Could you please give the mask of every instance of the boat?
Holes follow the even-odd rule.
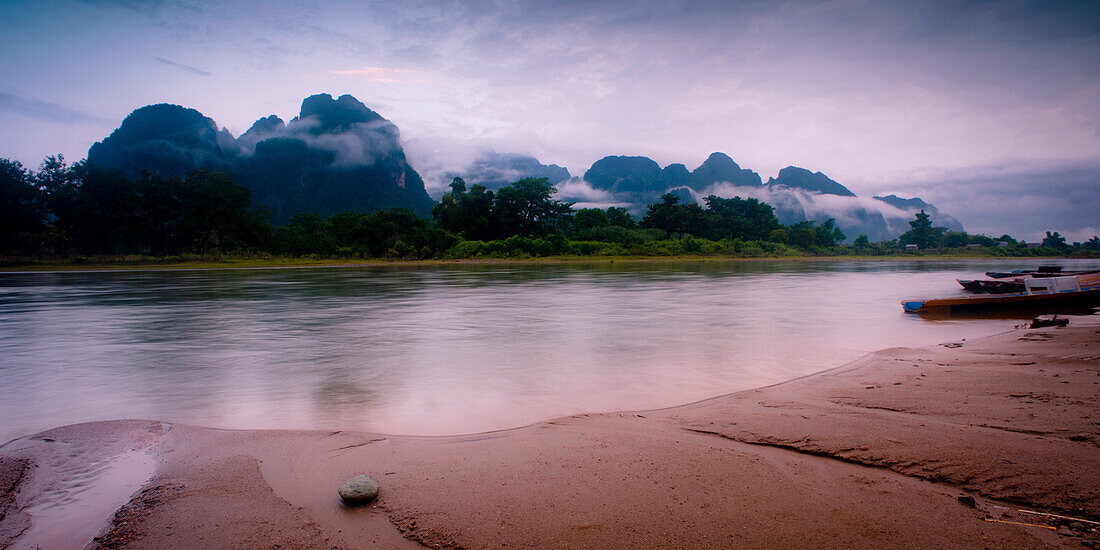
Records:
[[[1034,274],[1039,274],[1039,276],[1063,273],[1062,272],[1062,266],[1040,266],[1035,270],[1014,270],[1010,272],[986,272],[985,276],[995,279],[1009,278],[1027,276]]]
[[[1026,292],[1025,280],[1029,278],[1045,278],[1062,276],[1079,275],[1098,272],[1096,270],[1084,271],[1067,271],[1063,272],[1061,266],[1040,266],[1035,270],[1016,270],[1009,272],[986,272],[985,275],[990,279],[955,279],[966,290],[974,292],[985,292],[993,294],[1020,293]]]
[[[982,280],[973,280],[955,279],[964,289],[972,291],[980,291],[982,290],[981,286]]]
[[[964,289],[973,292],[985,292],[994,294],[998,294],[1018,292],[1025,292],[1025,287],[1023,282],[1026,276],[1021,276],[1010,280],[1000,279],[990,279],[986,280],[978,279],[971,280],[955,279]]]
[[[1020,278],[1009,280],[1002,280],[980,281],[981,290],[993,294],[1001,294],[1026,292],[1026,278]]]
[[[901,301],[904,311],[910,313],[955,312],[1057,306],[1088,306],[1100,304],[1100,272],[1095,272],[1048,277],[1031,277],[1023,279],[1024,291],[1006,293],[931,299],[905,300]]]

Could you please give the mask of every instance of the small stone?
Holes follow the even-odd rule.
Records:
[[[1065,525],[1062,525],[1057,528],[1056,532],[1061,535],[1066,536],[1073,536],[1075,533]]]
[[[972,508],[976,508],[976,501],[973,496],[968,495],[965,494],[957,496],[957,500],[961,503]]]
[[[360,474],[349,479],[339,487],[338,493],[342,501],[349,506],[359,506],[367,504],[376,499],[379,493],[380,485],[376,480],[364,474]]]

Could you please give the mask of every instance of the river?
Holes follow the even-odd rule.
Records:
[[[225,428],[352,429],[383,433],[437,435],[502,429],[575,413],[666,407],[777,382],[848,362],[877,349],[896,346],[926,346],[1005,331],[1021,321],[1011,319],[930,320],[902,313],[899,299],[962,294],[953,278],[973,276],[988,269],[1032,268],[1043,260],[1008,261],[786,261],[515,265],[493,264],[282,269],[22,273],[0,273],[0,442],[62,424],[114,418],[147,418]],[[1100,267],[1100,261],[1044,261],[1072,268]]]

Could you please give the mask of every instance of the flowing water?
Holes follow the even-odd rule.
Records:
[[[1033,267],[1038,261],[981,261],[937,262],[873,261],[792,261],[563,265],[466,265],[284,269],[0,274],[0,442],[67,423],[116,418],[146,418],[226,428],[332,428],[429,435],[502,429],[573,413],[665,407],[777,382],[848,362],[872,350],[895,346],[923,346],[1001,332],[1020,322],[1012,319],[931,320],[903,313],[899,299],[962,294],[954,277],[971,277],[985,270]],[[1066,268],[1100,267],[1096,261],[1061,261]]]

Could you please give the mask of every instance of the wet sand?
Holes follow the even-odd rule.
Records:
[[[0,544],[22,548],[47,497],[59,502],[83,494],[112,465],[140,454],[154,458],[155,468],[122,508],[102,502],[104,523],[92,546],[109,548],[412,548],[421,546],[467,548],[867,548],[1080,548],[1100,534],[1100,459],[1100,318],[1074,317],[1069,328],[1019,329],[987,338],[920,349],[898,348],[879,351],[847,365],[789,382],[664,410],[570,416],[512,430],[452,437],[407,437],[350,432],[228,431],[142,420],[103,422],[62,427],[14,441],[0,448]],[[381,498],[371,506],[352,510],[339,504],[335,487],[358,472],[381,481]],[[1020,509],[1088,520],[1075,522],[1024,512]]]

